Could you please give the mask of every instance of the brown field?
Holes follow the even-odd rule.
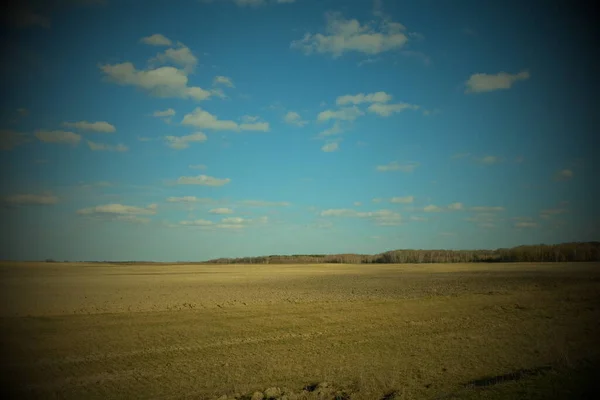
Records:
[[[352,399],[388,399],[583,398],[591,389],[588,371],[596,372],[600,353],[600,265],[596,263],[553,264],[305,265],[141,265],[10,263],[0,263],[2,351],[1,369],[2,387],[16,398],[112,399],[203,399],[280,387],[295,392],[286,398],[317,398],[329,388],[300,392],[311,383],[328,382],[331,390],[345,389]],[[512,373],[501,382],[497,379],[465,386],[469,381]]]

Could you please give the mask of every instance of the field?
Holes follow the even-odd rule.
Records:
[[[0,266],[0,307],[2,388],[17,398],[90,398],[199,399],[246,394],[278,386],[289,393],[281,398],[332,398],[373,399],[585,398],[591,395],[600,357],[600,265],[592,263],[555,264],[287,265],[133,265],[4,262]]]

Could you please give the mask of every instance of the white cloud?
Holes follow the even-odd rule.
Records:
[[[379,203],[383,201],[383,199],[381,198],[373,198],[372,201],[374,203]]]
[[[336,110],[326,110],[318,114],[317,119],[320,122],[326,121],[331,119],[349,121],[354,121],[357,117],[365,115],[363,114],[365,113],[355,106],[347,107]]]
[[[472,211],[486,213],[496,212],[500,212],[505,211],[505,208],[500,206],[477,206],[469,208]]]
[[[290,48],[302,50],[306,56],[315,53],[330,53],[335,59],[346,52],[356,52],[373,55],[403,47],[409,41],[408,36],[404,33],[405,27],[401,24],[385,20],[376,27],[371,24],[361,25],[359,21],[355,19],[346,20],[339,12],[326,13],[327,24],[325,34],[318,33],[314,34],[306,33],[301,40],[292,41]]]
[[[181,221],[180,224],[186,226],[212,226],[214,223],[211,221],[200,219],[196,220],[190,221]]]
[[[283,206],[283,207],[292,205],[288,202],[275,202],[259,200],[244,200],[239,202],[240,205],[258,207],[272,207]]]
[[[514,83],[521,80],[526,80],[530,78],[530,73],[525,70],[515,74],[510,74],[505,72],[501,72],[497,74],[491,74],[479,73],[471,75],[469,79],[465,82],[466,88],[465,93],[477,93],[490,92],[492,91],[511,88]]]
[[[2,203],[9,205],[17,206],[24,205],[52,205],[58,203],[59,200],[57,196],[50,194],[15,194],[2,198]]]
[[[204,170],[208,167],[206,165],[202,164],[197,164],[195,165],[191,165],[187,166],[191,169],[195,169]]]
[[[235,212],[232,209],[228,208],[214,208],[216,209],[211,209],[209,212],[213,214],[231,214]]]
[[[223,218],[222,221],[223,223],[228,224],[240,224],[248,222],[248,220],[240,217],[229,217],[227,218]]]
[[[167,49],[163,52],[156,55],[156,57],[149,62],[171,63],[184,68],[184,70],[188,73],[192,72],[195,68],[199,60],[196,57],[188,47],[180,43],[178,48],[171,48]]]
[[[237,123],[233,121],[227,120],[220,120],[215,116],[204,110],[198,107],[190,113],[185,115],[182,121],[182,125],[189,125],[194,126],[198,128],[204,129],[219,130],[233,130],[235,131],[239,129]]]
[[[321,212],[319,216],[326,217],[341,217],[362,218],[369,219],[378,225],[389,226],[394,225],[398,225],[401,223],[402,219],[400,214],[390,210],[385,210],[385,209],[367,212],[361,212],[351,209],[328,209]]]
[[[376,170],[381,172],[394,171],[411,172],[419,166],[419,164],[415,162],[412,162],[401,164],[395,161],[385,165],[377,165]]]
[[[110,145],[102,143],[98,143],[94,142],[88,140],[87,143],[89,148],[93,151],[109,151],[122,152],[126,152],[130,149],[128,147],[122,144],[114,145]]]
[[[572,170],[570,169],[562,169],[564,170],[559,170],[555,175],[555,180],[568,180],[572,178],[573,176],[574,175]]]
[[[231,78],[224,76],[216,76],[213,81],[213,85],[223,85],[227,87],[234,88],[235,86]]]
[[[177,150],[189,148],[189,144],[193,142],[203,142],[207,140],[207,136],[201,132],[197,132],[192,134],[184,136],[164,136],[168,146],[172,148]]]
[[[322,146],[321,149],[324,152],[333,152],[339,150],[339,146],[338,142],[330,142],[332,143],[328,143]]]
[[[450,210],[457,211],[465,209],[463,204],[459,202],[455,202],[448,205],[447,208]]]
[[[424,207],[423,211],[426,212],[439,212],[443,211],[442,208],[439,207],[435,205],[429,205],[425,207]]]
[[[390,199],[390,202],[393,203],[397,203],[408,204],[413,202],[414,200],[414,196],[407,196],[403,197],[394,197]]]
[[[0,129],[0,150],[10,150],[17,146],[24,144],[32,140],[27,134],[8,129]]]
[[[174,109],[170,108],[168,108],[168,109],[160,111],[161,110],[154,111],[152,115],[154,117],[167,117],[174,116],[176,113]]]
[[[359,67],[362,67],[363,65],[375,63],[382,60],[378,57],[376,58],[368,58],[361,61],[357,63],[358,68]]]
[[[177,179],[177,184],[193,185],[214,186],[222,186],[229,183],[231,180],[230,178],[226,178],[222,179],[212,177],[205,175],[199,175],[194,177],[192,176],[182,176]]]
[[[59,130],[50,131],[44,130],[37,130],[35,133],[36,138],[43,142],[52,143],[56,143],[76,145],[80,142],[81,136],[78,134],[72,132]]]
[[[178,203],[200,203],[207,204],[212,203],[215,201],[213,199],[209,198],[198,198],[194,196],[184,196],[182,197],[169,197],[167,198],[167,202]]]
[[[302,119],[300,115],[296,112],[292,111],[289,111],[284,117],[284,121],[289,124],[301,127],[307,124],[309,122],[307,121]]]
[[[339,134],[343,132],[343,129],[342,129],[339,121],[335,121],[332,127],[326,129],[319,133],[318,137],[324,137]]]
[[[427,221],[427,218],[419,216],[412,216],[411,215],[410,220],[415,221],[424,222],[422,221]]]
[[[139,41],[145,44],[156,46],[170,46],[172,45],[172,41],[161,34],[154,34],[148,37],[144,37]]]
[[[368,94],[361,93],[354,95],[349,95],[339,96],[336,100],[336,104],[339,106],[350,104],[358,105],[364,103],[385,103],[391,100],[392,96],[382,91]]]
[[[242,130],[251,131],[269,131],[269,123],[265,122],[254,122],[250,123],[246,116],[246,122],[238,125],[235,121],[227,120],[220,120],[215,116],[199,107],[198,107],[190,113],[185,115],[182,121],[182,125],[190,125],[201,129],[218,130],[227,130],[238,131]]]
[[[354,206],[362,206],[362,202],[354,202],[354,204],[353,202]]]
[[[130,61],[125,63],[110,65],[101,65],[100,68],[105,75],[106,79],[120,85],[125,85],[134,86],[144,90],[157,97],[164,97],[189,98],[199,101],[207,99],[212,95],[212,93],[199,87],[192,87],[188,86],[188,78],[186,72],[173,67],[167,66],[146,70],[137,70]]]
[[[77,214],[84,215],[110,216],[125,215],[153,215],[157,213],[157,204],[151,204],[146,207],[131,206],[114,203],[112,204],[101,205],[93,207],[81,209],[77,211]]]
[[[416,110],[419,109],[419,106],[406,103],[391,104],[375,103],[369,106],[367,110],[372,113],[378,114],[379,116],[388,117],[394,113],[398,113],[408,109]]]

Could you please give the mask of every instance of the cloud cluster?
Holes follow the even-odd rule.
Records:
[[[146,207],[131,206],[115,203],[110,203],[112,204],[101,205],[93,207],[81,209],[77,211],[77,214],[84,216],[129,222],[138,223],[146,223],[150,221],[150,219],[146,217],[140,217],[140,215],[156,215],[158,206],[155,204],[151,204]]]
[[[229,183],[232,179],[228,178],[221,179],[205,175],[200,175],[196,176],[183,176],[178,178],[176,182],[177,184],[186,185],[191,185],[214,186],[222,186]]]

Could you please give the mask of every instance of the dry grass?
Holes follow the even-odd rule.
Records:
[[[3,263],[0,267],[2,350],[1,373],[4,387],[16,391],[20,398],[136,398],[208,398],[224,394],[252,392],[274,386],[300,389],[309,383],[326,381],[353,391],[352,399],[381,399],[387,392],[404,399],[436,398],[453,393],[460,398],[482,395],[474,389],[463,389],[464,382],[539,366],[575,367],[584,359],[600,360],[597,339],[600,335],[600,264],[566,264],[322,265],[118,266],[106,264],[67,264]],[[524,383],[503,385],[511,390]]]

